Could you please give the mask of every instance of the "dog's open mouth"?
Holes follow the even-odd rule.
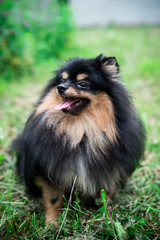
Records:
[[[86,106],[89,102],[90,101],[86,98],[65,98],[63,102],[60,104],[59,104],[56,106],[55,107],[56,110],[61,110],[67,113],[75,114],[82,110],[82,108]]]

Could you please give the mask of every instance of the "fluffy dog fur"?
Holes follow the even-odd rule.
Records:
[[[94,59],[89,59],[77,58],[69,61],[58,70],[54,79],[49,82],[27,122],[23,132],[14,142],[13,146],[17,153],[18,160],[17,162],[18,172],[22,177],[31,195],[36,196],[42,195],[43,200],[46,211],[46,222],[55,223],[55,218],[59,213],[59,209],[62,205],[62,195],[70,192],[74,181],[74,190],[80,193],[83,199],[89,199],[98,197],[101,189],[105,189],[106,195],[112,194],[115,191],[118,184],[125,181],[133,172],[143,154],[145,133],[144,128],[131,102],[131,98],[121,82],[118,80],[119,72],[119,66],[115,57],[107,57],[100,55]]]

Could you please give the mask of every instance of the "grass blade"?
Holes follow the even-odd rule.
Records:
[[[101,192],[101,197],[104,207],[105,215],[106,221],[106,225],[108,225],[108,215],[106,203],[106,197],[104,189],[102,189]]]

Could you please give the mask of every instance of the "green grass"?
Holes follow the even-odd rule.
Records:
[[[1,79],[0,86],[0,177],[0,239],[95,239],[155,239],[160,238],[160,138],[160,37],[160,27],[109,27],[107,28],[78,30],[73,35],[73,46],[63,53],[60,60],[56,61],[45,62],[40,66],[35,66],[35,73],[31,76],[26,76],[22,79],[15,80],[7,83]],[[65,201],[64,208],[60,217],[60,224],[56,229],[50,228],[45,228],[44,221],[44,213],[43,208],[39,200],[35,200],[30,198],[24,194],[24,187],[18,183],[15,171],[15,156],[11,151],[9,145],[11,141],[23,127],[26,120],[47,80],[52,77],[52,71],[66,59],[77,56],[94,57],[100,53],[103,53],[109,56],[116,56],[120,64],[122,79],[134,97],[134,102],[147,128],[147,141],[145,158],[141,165],[135,172],[129,181],[125,189],[121,189],[117,192],[113,201],[102,198],[102,202],[107,204],[107,208],[103,207],[96,211],[84,209],[78,199],[70,205]]]

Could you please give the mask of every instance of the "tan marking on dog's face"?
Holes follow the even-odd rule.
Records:
[[[44,180],[40,177],[37,177],[36,181],[36,185],[42,190],[42,194],[43,202],[45,209],[45,216],[46,218],[45,223],[48,224],[52,224],[56,226],[57,224],[57,216],[58,218],[60,211],[61,206],[62,208],[63,200],[63,191],[59,189],[53,185],[48,182]],[[57,197],[57,201],[53,204],[51,201],[52,199],[56,199]]]
[[[69,78],[69,74],[67,72],[63,72],[62,74],[62,78],[65,80],[67,80]]]
[[[89,76],[87,74],[83,73],[77,75],[77,80],[79,81],[80,80],[84,80]]]
[[[54,109],[56,105],[60,104],[62,102],[62,98],[61,97],[57,95],[56,88],[55,88],[49,92],[44,98],[41,104],[40,103],[35,111],[34,118],[39,114],[48,110],[51,109],[57,111]]]
[[[54,89],[49,92],[44,98],[41,104],[40,103],[35,111],[34,118],[39,114],[46,111],[51,110],[51,111],[56,113],[59,114],[61,112],[62,114],[62,111],[59,112],[56,110],[55,111],[55,106],[63,102],[64,101],[61,96],[58,95],[55,87]],[[65,95],[66,93],[66,97],[78,97],[80,96],[78,92],[74,88],[70,87],[66,90]]]
[[[53,111],[51,112],[54,112],[59,113],[57,112],[59,111],[55,110],[55,106],[63,102],[64,101],[57,93],[56,88],[55,88],[49,92],[44,98],[41,104],[39,104],[35,112],[34,117],[34,118],[39,114],[46,111],[51,110]],[[70,87],[66,90],[65,94],[67,98],[68,97],[78,97],[80,96],[78,92],[74,88]]]
[[[80,97],[80,92],[79,92],[75,89],[71,87],[70,87],[66,90],[65,94],[66,98],[67,96],[70,97],[68,96],[75,97]]]

